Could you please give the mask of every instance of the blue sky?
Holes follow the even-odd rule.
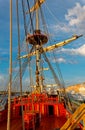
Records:
[[[79,34],[83,34],[83,37],[65,46],[55,50],[54,52],[56,57],[56,61],[53,59],[52,52],[47,54],[49,57],[49,59],[53,65],[54,67],[54,63],[57,61],[59,64],[62,74],[64,81],[66,85],[74,84],[78,83],[85,82],[85,37],[85,0],[63,0],[65,1],[59,0],[46,0],[46,2],[42,7],[44,10],[45,18],[47,25],[48,30],[50,38],[52,38],[51,43],[52,44],[54,44],[58,42],[66,39],[71,37],[72,35],[76,34],[81,35]],[[9,2],[8,0],[2,1],[4,0],[0,0],[0,85],[1,89],[5,88],[7,83],[9,70]],[[16,6],[15,8],[16,2],[17,1],[13,0],[13,55],[15,60],[16,58],[15,56],[17,52],[17,34],[16,15]],[[23,30],[23,26],[21,29],[22,41],[24,38],[24,36],[22,30]],[[29,81],[24,76],[24,83],[28,83]],[[49,45],[48,43],[47,47]],[[21,24],[22,26],[22,21]]]

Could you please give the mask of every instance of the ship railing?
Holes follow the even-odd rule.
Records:
[[[32,96],[28,97],[26,97],[21,99],[19,96],[19,98],[15,98],[14,101],[14,105],[19,105],[23,104],[24,105],[30,103],[58,103],[58,98],[50,97],[51,98],[40,96],[42,97],[38,96],[36,97],[34,96],[30,97]]]
[[[58,98],[57,98],[49,97],[51,98],[47,98],[45,101],[45,102],[52,103],[58,103]]]

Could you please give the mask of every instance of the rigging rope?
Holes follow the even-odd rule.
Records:
[[[65,84],[61,71],[59,65],[57,61],[56,63],[56,58],[54,54],[54,51],[53,53],[55,61],[55,63],[59,76],[62,83],[62,87],[64,91],[65,97],[68,99],[69,98],[66,93]]]
[[[60,69],[58,62],[57,63],[56,58],[53,50],[53,54],[55,62],[56,67],[61,81],[63,86],[62,86],[65,90],[65,83]]]
[[[40,11],[42,20],[42,24],[45,26],[43,26],[46,34],[47,33],[48,33],[47,27],[44,17],[42,9],[42,7],[40,7]]]
[[[44,53],[43,54],[43,55],[49,66],[50,70],[51,70],[55,80],[56,84],[58,84],[61,88],[61,84],[53,68],[51,65],[51,64],[44,51],[43,48],[42,49]]]
[[[49,8],[46,3],[45,1],[45,5],[49,12],[55,19],[60,25],[60,22],[55,16]]]
[[[30,59],[26,59],[25,61],[25,65],[23,62],[23,68],[22,66],[23,71],[22,69],[23,75],[25,71],[28,63],[29,63],[29,68],[30,78],[31,80],[32,75],[31,77],[31,68],[30,70],[31,66],[30,63]],[[22,0],[22,6],[23,12],[24,24],[25,32],[25,36],[27,36],[27,32],[26,19],[25,14],[24,1]],[[34,30],[31,14],[30,11],[29,1],[27,0],[27,3],[29,11],[31,22],[31,26],[33,32]],[[26,43],[26,49],[29,54],[29,45],[28,47]],[[32,51],[34,47],[32,47],[31,49],[31,53]],[[32,84],[31,81],[30,79],[30,85]]]
[[[71,103],[69,95],[67,95],[65,87],[65,83],[60,69],[58,62],[56,62],[56,58],[53,50],[54,60],[55,58],[55,64],[60,78],[60,81],[63,83],[61,84],[64,91],[63,95],[64,94],[63,96],[65,96],[65,101],[66,99],[65,104],[66,105],[68,105],[68,102],[72,111]]]
[[[25,9],[24,5],[24,1],[22,0],[22,8],[23,12],[24,24],[25,36],[27,35],[27,31],[26,20]]]
[[[28,7],[30,18],[31,24],[32,32],[34,32],[33,21],[32,20],[32,16],[30,10],[30,8],[29,1],[27,0]]]
[[[16,1],[16,5],[17,9],[16,8],[17,12],[17,21],[18,35],[18,55],[20,58],[21,53],[20,52],[20,30],[19,21],[19,17],[18,4],[18,0]],[[22,76],[21,63],[21,59],[19,59],[19,74],[20,80],[19,78],[20,82],[20,92],[21,102],[22,104]],[[24,115],[23,110],[23,105],[21,105],[22,117],[22,124],[23,130],[25,130],[24,121],[24,117],[23,119]]]

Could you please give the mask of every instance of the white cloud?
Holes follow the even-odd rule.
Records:
[[[63,58],[61,56],[59,59],[58,57],[55,61],[54,59],[53,62],[64,63],[67,61]]]
[[[62,48],[56,52],[60,53],[61,53],[61,52],[66,54],[75,55],[85,56],[85,44],[79,47],[80,48],[75,49],[71,48],[73,49],[68,49]]]
[[[60,47],[62,48],[57,49],[55,53],[60,54],[65,54],[73,56],[81,56],[85,57],[85,44],[81,46],[78,48],[73,49],[75,48],[69,48],[71,49]],[[79,61],[72,59],[74,58],[70,59],[72,58],[68,59],[64,57],[59,57],[61,58],[56,58],[56,60],[54,59],[52,60],[53,62],[64,63],[77,64],[78,62]]]
[[[6,75],[0,74],[0,90],[4,90],[5,89],[6,91],[6,85],[7,79]]]
[[[85,6],[82,6],[78,3],[76,3],[76,6],[71,9],[68,10],[68,14],[66,15],[65,16],[66,20],[70,21],[69,22],[69,25],[72,26],[78,25],[83,22],[85,21]]]
[[[79,34],[85,34],[85,5],[81,5],[80,3],[76,3],[75,6],[67,10],[67,14],[65,14],[65,17],[66,23],[64,22],[65,23],[61,22],[55,26],[54,27],[55,30],[58,31],[67,32],[71,32]]]
[[[4,80],[4,76],[2,75],[0,75],[0,81],[3,82]]]
[[[59,24],[55,26],[55,24],[53,27],[55,31],[60,31],[60,30],[64,32],[70,32],[71,30],[66,24],[62,23],[62,24],[59,25]]]
[[[75,7],[74,7],[70,9],[68,9],[68,12],[65,16],[65,18],[68,22],[68,28],[71,28],[72,26],[73,30],[74,31],[78,31],[84,33],[85,33],[85,5],[81,6],[80,3],[76,3]]]
[[[80,47],[81,48],[76,49],[77,53],[80,55],[85,56],[85,44]]]

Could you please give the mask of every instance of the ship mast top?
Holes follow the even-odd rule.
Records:
[[[36,13],[36,30],[39,30],[39,10],[37,8]],[[38,3],[39,5],[39,0]]]

